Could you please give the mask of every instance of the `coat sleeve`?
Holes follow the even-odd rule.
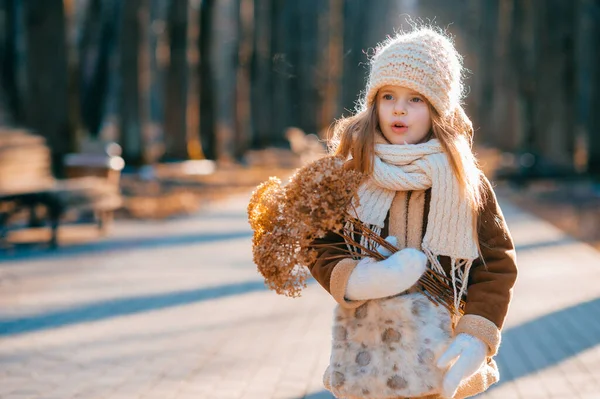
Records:
[[[346,300],[345,295],[346,286],[351,273],[357,265],[358,261],[353,259],[344,250],[346,245],[344,239],[338,234],[334,232],[330,232],[325,237],[315,240],[312,244],[327,244],[326,248],[317,248],[317,259],[310,267],[310,273],[321,286],[330,293],[335,300],[342,306],[346,308],[356,308],[366,301],[354,301]]]
[[[516,255],[513,241],[494,192],[489,181],[484,177],[483,186],[485,197],[485,206],[479,215],[478,224],[478,232],[481,257],[474,262],[469,277],[466,302],[465,313],[457,325],[456,333],[465,332],[478,337],[488,344],[490,355],[494,355],[497,351],[500,341],[500,332],[502,328],[511,302],[513,287],[517,277],[517,270]]]

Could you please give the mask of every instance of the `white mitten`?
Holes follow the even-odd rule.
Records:
[[[426,270],[427,258],[425,254],[418,250],[413,248],[406,248],[391,255],[386,259],[379,261],[369,258],[363,258],[354,269],[348,280],[345,295],[348,300],[365,300],[385,297],[395,295],[408,289],[414,285]]]
[[[380,245],[380,246],[377,247],[377,252],[379,253],[386,258],[393,254],[392,253],[392,252]],[[385,240],[385,241],[389,243],[393,246],[396,247],[398,246],[398,242],[397,237],[389,235]]]
[[[449,398],[453,398],[461,382],[476,373],[486,360],[487,354],[487,345],[479,339],[471,335],[464,333],[459,333],[452,341],[446,351],[442,354],[437,362],[437,366],[442,369],[450,367],[445,374],[443,382],[443,387],[442,396]],[[450,366],[450,365],[458,356],[458,359]]]

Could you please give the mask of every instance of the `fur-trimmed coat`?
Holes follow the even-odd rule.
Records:
[[[475,260],[469,276],[465,312],[454,329],[454,334],[463,333],[471,334],[486,343],[488,347],[488,364],[495,370],[493,358],[497,353],[501,339],[501,332],[512,296],[512,291],[517,275],[516,255],[513,242],[490,182],[483,176],[482,186],[486,203],[478,215],[477,226],[478,238],[482,257]],[[420,248],[427,224],[427,218],[431,196],[431,190],[419,191],[397,192],[385,221],[381,236],[397,236],[400,249],[405,247]],[[356,309],[366,301],[349,301],[344,297],[347,282],[358,261],[348,258],[340,260],[326,260],[332,256],[345,254],[340,249],[319,249],[317,260],[310,268],[311,274],[333,297],[342,309]],[[497,370],[495,376],[487,375],[476,375],[461,385],[455,398],[459,399],[469,397],[481,392],[497,380]],[[316,242],[339,245],[342,249],[345,245],[342,238],[333,232]],[[450,274],[450,258],[442,257],[440,262],[446,272]]]

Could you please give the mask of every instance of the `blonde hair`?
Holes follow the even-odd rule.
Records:
[[[484,199],[481,184],[482,174],[472,149],[474,131],[471,122],[459,105],[454,112],[444,119],[428,101],[432,125],[431,129],[424,142],[436,137],[440,142],[448,158],[453,171],[462,189],[474,212],[478,211],[483,208]],[[337,120],[329,132],[329,149],[332,154],[346,158],[351,157],[353,161],[349,165],[354,169],[366,174],[371,174],[373,170],[373,162],[375,155],[375,135],[379,128],[378,124],[377,97],[370,106],[354,115]]]

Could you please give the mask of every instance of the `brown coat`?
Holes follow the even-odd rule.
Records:
[[[475,260],[470,272],[467,291],[465,314],[459,321],[455,329],[456,334],[463,332],[477,337],[487,344],[490,358],[496,354],[500,343],[501,331],[511,301],[512,291],[517,275],[516,255],[513,242],[490,182],[484,176],[482,185],[485,199],[485,205],[478,215],[477,228],[481,257]],[[383,237],[393,235],[397,237],[401,248],[406,247],[420,248],[427,224],[431,190],[425,191],[397,192],[381,233]],[[365,301],[349,301],[344,297],[347,281],[358,261],[348,258],[340,260],[327,260],[332,256],[345,254],[340,249],[319,249],[317,260],[310,268],[311,274],[333,297],[344,308],[354,308],[360,306]],[[333,232],[316,242],[339,245],[342,249],[345,245],[342,238]],[[450,258],[441,257],[440,262],[447,274],[450,275]]]

